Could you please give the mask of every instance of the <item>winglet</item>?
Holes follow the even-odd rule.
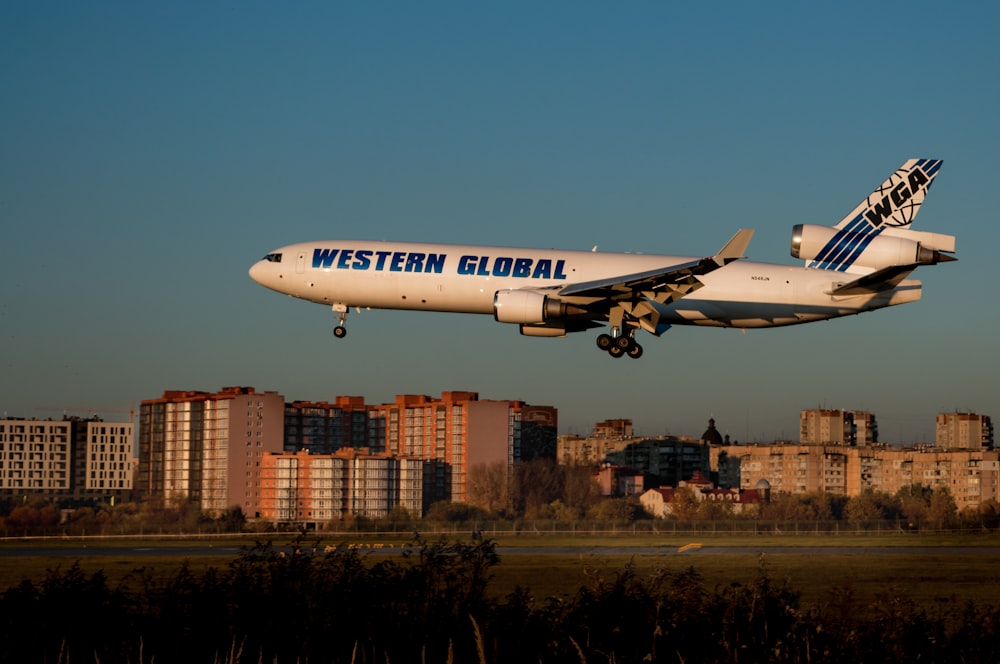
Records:
[[[733,261],[744,258],[746,250],[754,233],[754,229],[740,229],[712,259],[719,265],[723,266]]]

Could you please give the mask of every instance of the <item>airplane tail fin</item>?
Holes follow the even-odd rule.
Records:
[[[859,233],[865,226],[878,229],[884,225],[897,228],[907,228],[914,220],[924,199],[942,164],[942,160],[926,159],[910,159],[901,166],[884,182],[878,187],[849,214],[834,227],[838,229],[848,229]]]
[[[954,252],[954,236],[916,231],[909,229],[942,165],[942,160],[926,159],[909,159],[833,228],[801,224],[793,229],[792,256],[804,259],[807,267],[845,272],[868,273],[888,266],[933,264],[954,259],[943,252]]]

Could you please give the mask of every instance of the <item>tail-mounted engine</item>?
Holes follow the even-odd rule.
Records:
[[[892,266],[917,265],[930,265],[956,259],[944,252],[955,252],[955,236],[887,227],[880,235],[874,236],[871,231],[860,233],[824,226],[799,224],[792,229],[791,256],[808,261],[816,261],[816,266],[832,269],[844,269],[855,266],[877,269]]]

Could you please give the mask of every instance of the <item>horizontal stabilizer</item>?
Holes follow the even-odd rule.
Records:
[[[877,293],[894,288],[916,268],[916,264],[909,265],[889,266],[863,276],[853,281],[838,286],[831,291],[830,295],[841,296],[860,295]]]

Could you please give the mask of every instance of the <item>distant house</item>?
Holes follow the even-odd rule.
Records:
[[[766,498],[765,490],[751,489],[742,490],[735,488],[730,489],[716,488],[697,471],[689,481],[679,483],[678,487],[662,487],[646,490],[640,497],[640,502],[646,511],[658,518],[665,518],[673,513],[673,503],[676,492],[684,487],[691,491],[696,500],[701,501],[724,502],[731,505],[734,513],[739,514],[758,510]]]

